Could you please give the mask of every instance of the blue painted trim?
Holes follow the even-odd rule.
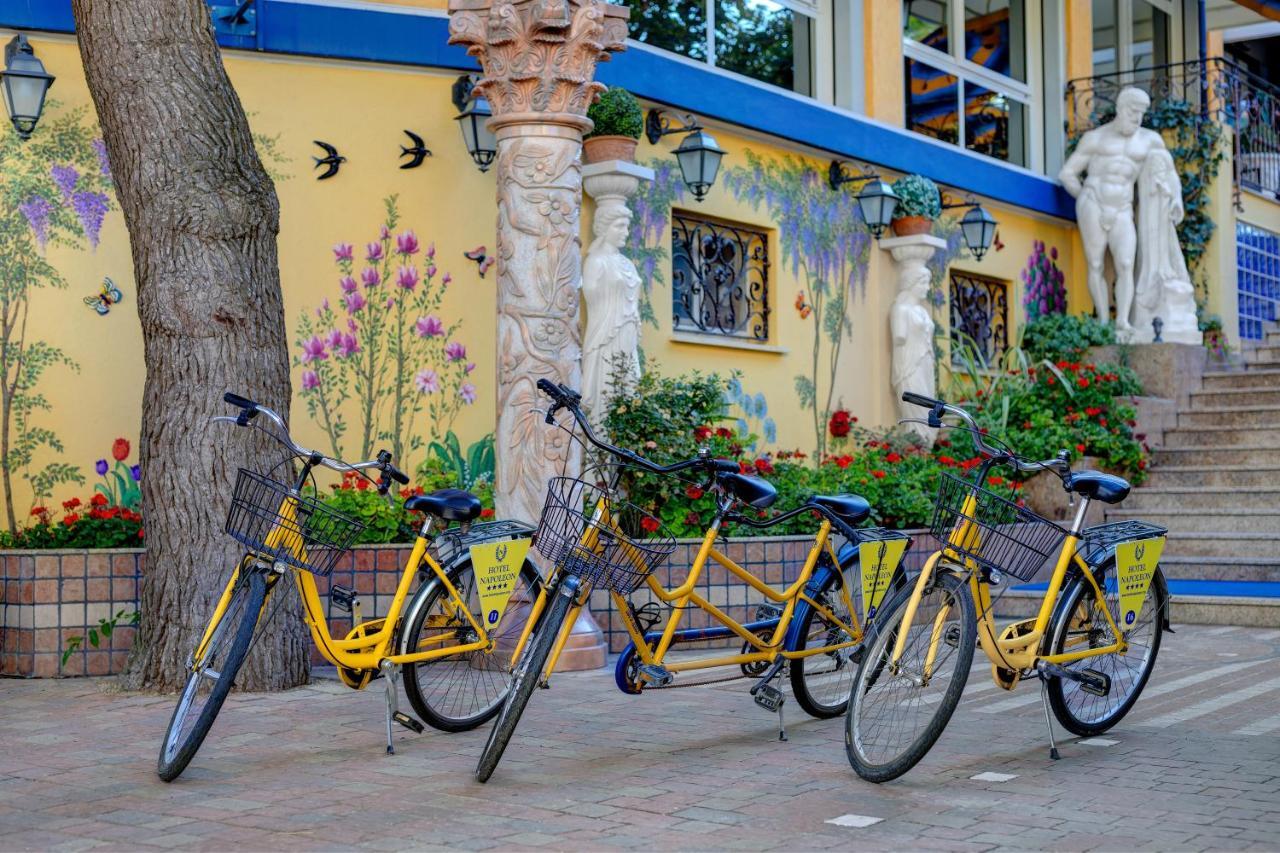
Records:
[[[917,134],[841,112],[650,50],[632,49],[599,66],[598,79],[610,85],[622,85],[643,98],[845,158],[855,158],[902,172],[918,172],[959,190],[977,193],[1004,203],[1074,221],[1074,203],[1058,183],[948,145],[933,142]],[[267,52],[473,71],[476,65],[462,48],[447,45],[448,20],[442,16],[264,0],[258,0],[258,49]],[[74,32],[69,0],[0,0],[0,26],[60,32]],[[219,39],[227,47],[243,47],[242,37]]]

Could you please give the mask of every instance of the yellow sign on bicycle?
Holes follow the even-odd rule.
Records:
[[[1136,624],[1165,543],[1164,537],[1120,543],[1116,547],[1116,568],[1119,599],[1120,629],[1127,632]]]
[[[486,629],[490,629],[499,624],[505,611],[531,544],[530,539],[521,539],[473,545],[469,548],[478,589]]]
[[[863,542],[859,547],[862,593],[866,614],[869,618],[880,604],[889,588],[893,576],[906,550],[909,539],[903,538],[886,540]]]

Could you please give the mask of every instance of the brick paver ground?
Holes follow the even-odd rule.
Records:
[[[228,850],[498,848],[620,849],[1150,849],[1280,849],[1280,632],[1186,626],[1167,637],[1153,681],[1131,716],[1107,736],[1114,744],[1084,744],[1062,735],[1062,761],[1049,761],[1037,685],[998,695],[988,679],[974,677],[949,728],[930,756],[905,778],[878,787],[858,780],[844,758],[842,720],[812,721],[788,702],[790,742],[777,743],[773,717],[750,703],[744,682],[625,697],[606,672],[558,675],[552,690],[538,692],[503,763],[487,787],[471,778],[487,729],[460,735],[397,733],[397,756],[383,756],[381,689],[354,694],[330,679],[277,695],[234,695],[207,742],[181,780],[167,786],[154,776],[155,754],[174,699],[114,692],[110,680],[0,681],[0,848],[45,850],[187,848]],[[880,821],[864,827],[828,823],[847,814]],[[972,780],[982,772],[1011,775],[1004,782]]]

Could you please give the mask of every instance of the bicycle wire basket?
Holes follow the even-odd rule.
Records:
[[[930,532],[943,544],[946,551],[964,561],[972,561],[977,567],[1006,574],[1022,581],[1030,581],[1047,562],[1056,557],[1069,531],[1000,495],[950,474],[943,473]]]
[[[576,478],[561,476],[550,479],[534,542],[539,552],[562,570],[599,588],[625,595],[635,591],[676,549],[675,539],[666,532],[658,519],[649,513],[597,486]]]
[[[363,523],[334,510],[315,498],[296,494],[290,486],[241,467],[238,474],[224,530],[230,536],[263,559],[282,563],[326,577],[331,573],[338,559],[347,551],[365,527]]]

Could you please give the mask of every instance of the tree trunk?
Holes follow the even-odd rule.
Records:
[[[207,422],[212,415],[232,414],[221,395],[229,389],[270,406],[287,418],[290,395],[289,367],[277,254],[279,207],[274,187],[256,152],[243,108],[226,74],[204,0],[72,0],[80,49],[131,243],[146,366],[141,432],[143,510],[148,553],[142,592],[140,629],[125,679],[129,686],[173,691],[185,678],[184,666],[240,553],[222,527],[238,467],[267,471],[281,458],[281,448],[257,431]],[[283,602],[236,683],[249,690],[282,688],[306,682],[309,651],[296,602]],[[296,598],[291,581],[278,589]]]

